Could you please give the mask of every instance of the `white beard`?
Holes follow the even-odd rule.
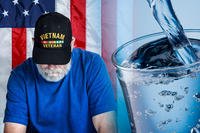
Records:
[[[67,73],[69,72],[71,65],[71,61],[63,68],[49,68],[51,69],[45,68],[45,69],[40,67],[40,65],[38,64],[36,64],[39,74],[46,80],[50,82],[56,82],[64,78]]]

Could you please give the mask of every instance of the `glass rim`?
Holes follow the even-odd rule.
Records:
[[[121,64],[117,63],[116,59],[115,57],[120,50],[127,46],[131,44],[147,38],[148,38],[161,35],[165,35],[165,33],[163,32],[157,32],[155,33],[149,34],[142,36],[139,37],[129,41],[123,44],[114,51],[111,57],[112,63],[115,67],[117,69],[123,70],[126,71],[136,71],[144,73],[155,72],[173,71],[178,71],[180,69],[182,71],[186,69],[194,67],[200,65],[200,61],[194,62],[194,63],[181,66],[169,67],[165,67],[153,69],[143,69],[131,68],[123,67]],[[185,29],[183,30],[187,33],[193,33],[198,32],[200,35],[200,29]]]

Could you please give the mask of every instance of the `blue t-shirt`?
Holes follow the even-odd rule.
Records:
[[[6,107],[5,114],[4,122],[11,122],[23,124],[27,126],[29,132],[50,133],[91,133],[96,132],[94,126],[92,122],[92,117],[105,112],[112,111],[116,109],[116,104],[114,98],[113,92],[109,76],[104,63],[100,56],[94,53],[75,48],[72,53],[72,60],[71,69],[63,79],[57,82],[48,82],[39,74],[36,66],[33,62],[32,58],[27,59],[25,62],[12,71],[8,82],[7,103]]]

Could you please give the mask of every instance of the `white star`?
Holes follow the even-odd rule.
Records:
[[[48,14],[50,12],[45,11],[44,14]]]
[[[23,16],[29,16],[29,11],[28,10],[24,10],[23,14],[25,15]]]
[[[14,5],[19,4],[18,1],[19,0],[13,0],[12,3],[13,1]]]
[[[8,11],[4,10],[4,12],[2,13],[4,16],[4,17],[8,16]]]
[[[39,4],[39,0],[34,0],[33,3],[36,4],[34,5]]]

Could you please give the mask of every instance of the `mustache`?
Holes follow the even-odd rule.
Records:
[[[62,74],[66,72],[66,67],[65,69],[63,68],[57,68],[53,69],[45,68],[46,69],[42,69],[43,73],[46,75],[58,74]]]

